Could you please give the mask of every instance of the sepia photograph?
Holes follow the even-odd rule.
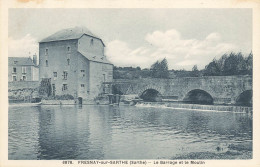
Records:
[[[8,126],[8,158],[22,160],[47,159],[192,159],[252,159],[252,67],[253,63],[252,42],[252,9],[246,9],[9,9],[8,84],[9,115]]]
[[[190,165],[206,165],[207,160],[242,160],[253,161],[255,154],[255,144],[253,122],[255,118],[255,101],[253,97],[255,88],[255,53],[253,49],[253,9],[246,7],[241,8],[7,8],[8,20],[6,25],[8,40],[6,44],[7,51],[6,60],[8,71],[8,90],[6,118],[7,122],[7,161],[20,160],[59,160],[59,165],[77,164],[84,165],[114,165],[178,165],[180,159]],[[3,82],[7,82],[7,77]]]

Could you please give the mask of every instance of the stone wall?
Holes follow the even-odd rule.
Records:
[[[27,101],[29,102],[32,98],[37,97],[38,97],[38,92],[39,82],[37,81],[20,81],[18,82],[9,82],[8,85],[8,97],[10,101],[14,101],[18,100]]]
[[[81,52],[90,54],[96,56],[96,59],[98,59],[102,57],[103,57],[104,53],[104,47],[100,39],[99,39],[92,37],[91,37],[87,35],[83,35],[78,41],[78,51]]]
[[[98,62],[90,61],[89,76],[90,84],[90,88],[89,97],[92,99],[96,98],[96,97],[104,92],[103,87],[103,82],[111,82],[113,79],[112,70],[113,72],[113,65],[109,64],[100,63]]]
[[[77,44],[77,40],[68,40],[64,41],[57,41],[44,43],[40,43],[39,48],[39,72],[40,82],[42,78],[51,78],[51,82],[52,86],[55,86],[55,94],[58,95],[69,94],[75,96],[76,93],[78,88],[77,76],[78,70],[78,59]],[[65,91],[63,88],[63,84],[67,84],[67,88]],[[64,72],[67,72],[67,78],[64,77]],[[54,72],[56,72],[57,76],[58,77],[54,77]],[[48,60],[48,66],[46,66],[46,60]],[[47,53],[46,54],[46,49],[48,49]],[[69,58],[69,62],[68,64],[68,60]]]
[[[12,91],[11,90],[26,89],[34,89],[39,87],[39,81],[19,81],[15,82],[8,82],[8,90]]]
[[[43,105],[74,105],[78,103],[74,100],[43,100],[41,101]]]

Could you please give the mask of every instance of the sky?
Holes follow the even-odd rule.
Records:
[[[156,61],[165,58],[168,60],[169,69],[183,69],[190,70],[196,64],[200,70],[211,61],[220,57],[225,53],[234,52],[250,53],[252,49],[252,10],[244,8],[238,9],[189,9],[187,8],[171,9],[109,9],[94,9],[9,9],[8,28],[8,34],[9,38],[8,45],[8,56],[13,57],[26,57],[31,56],[36,53],[38,56],[38,42],[44,38],[64,28],[72,28],[78,26],[82,26],[86,27],[94,34],[100,37],[106,45],[105,50],[105,55],[114,65],[123,67],[128,66],[148,68]]]

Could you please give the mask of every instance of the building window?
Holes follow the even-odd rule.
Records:
[[[13,68],[13,73],[16,73],[16,67]]]
[[[67,47],[67,51],[70,52],[70,47]]]
[[[48,60],[46,60],[46,67],[48,67]]]
[[[54,81],[55,80],[57,79],[57,72],[53,72]]]
[[[13,81],[17,81],[17,77],[15,75],[12,77]]]
[[[68,72],[67,71],[63,71],[63,79],[66,80],[67,80]]]
[[[81,88],[84,88],[86,86],[83,84],[81,84]]]
[[[26,81],[26,76],[24,74],[22,77],[22,81]]]
[[[82,76],[83,78],[85,75],[85,70],[81,70]]]
[[[22,67],[22,73],[25,74],[26,74],[26,67]]]
[[[15,66],[16,65],[18,61],[14,61]]]
[[[62,89],[62,91],[64,91],[68,89],[68,88],[67,84],[63,84]]]
[[[67,61],[67,64],[70,65],[70,59],[68,57]]]
[[[91,45],[93,45],[94,40],[92,38],[91,41]]]
[[[45,55],[48,55],[48,49],[46,47],[45,51]]]

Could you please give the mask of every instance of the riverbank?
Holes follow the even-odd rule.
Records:
[[[228,146],[228,150],[224,152],[194,152],[182,155],[178,155],[171,158],[172,159],[252,159],[252,142],[247,142],[249,143],[231,144]],[[222,149],[220,148],[215,148],[218,149]]]
[[[196,110],[209,111],[224,112],[228,112],[245,113],[252,113],[252,107],[238,106],[233,106],[215,105],[210,105],[192,104],[183,104],[179,103],[161,102],[138,102],[136,105],[136,106],[141,107],[151,107],[166,108],[181,109]]]

